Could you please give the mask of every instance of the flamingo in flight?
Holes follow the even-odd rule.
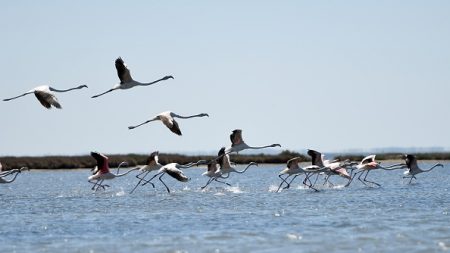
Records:
[[[240,171],[236,170],[231,164],[229,154],[225,152],[225,147],[223,147],[219,150],[218,154],[218,158],[217,159],[220,166],[218,170],[219,173],[221,174],[222,178],[228,178],[231,172],[232,173],[237,173],[241,174],[246,172],[246,170],[252,166],[257,166],[259,165],[255,162],[250,162],[247,166],[247,167]]]
[[[207,187],[210,183],[214,181],[230,186],[232,185],[226,182],[220,181],[219,182],[219,178],[221,178],[221,174],[219,169],[217,167],[217,161],[214,159],[207,164],[207,171],[203,173],[202,172],[202,176],[206,176],[210,178],[209,179],[205,185],[200,188],[203,189]]]
[[[116,66],[118,76],[120,80],[120,83],[113,86],[112,88],[105,92],[92,96],[92,98],[95,98],[116,90],[121,89],[129,89],[136,86],[148,86],[164,80],[171,79],[173,79],[173,76],[166,76],[162,78],[152,82],[148,83],[142,83],[134,80],[131,76],[130,71],[125,63],[122,59],[121,57],[120,57],[115,60],[115,68]]]
[[[230,147],[229,147],[225,150],[227,154],[235,152],[238,153],[243,150],[250,149],[262,149],[272,147],[281,147],[281,145],[279,144],[273,144],[265,146],[250,146],[245,143],[242,136],[242,130],[240,129],[236,129],[234,130],[233,130],[230,136],[231,143],[232,143]]]
[[[154,121],[160,120],[169,130],[178,135],[181,136],[182,134],[178,124],[175,120],[175,118],[186,119],[197,117],[205,117],[205,116],[209,117],[210,116],[206,113],[202,113],[194,115],[188,116],[181,116],[174,113],[170,111],[166,111],[159,114],[153,118],[135,126],[131,126],[127,127],[131,130],[140,126],[148,123]]]
[[[8,101],[12,100],[34,93],[39,102],[46,108],[51,110],[52,106],[59,109],[63,109],[57,98],[54,94],[53,92],[67,92],[73,90],[85,88],[89,87],[85,85],[80,85],[80,86],[63,90],[59,90],[52,87],[46,85],[42,85],[34,88],[23,94],[15,97],[4,99],[2,100],[4,101]]]
[[[189,181],[189,178],[185,175],[181,169],[184,169],[206,163],[206,161],[202,160],[201,160],[197,162],[193,162],[183,165],[176,163],[170,163],[161,167],[158,171],[158,173],[141,185],[143,185],[143,186],[152,181],[155,177],[159,176],[159,179],[161,182],[165,187],[168,193],[170,193],[170,189],[168,187],[161,178],[166,174],[170,175],[172,177],[181,182],[185,182]]]
[[[88,182],[94,184],[92,188],[92,190],[93,190],[97,191],[101,186],[104,190],[106,188],[104,187],[109,187],[109,185],[104,185],[102,184],[104,180],[111,180],[115,178],[124,176],[135,170],[136,170],[140,169],[138,168],[131,169],[125,172],[126,173],[119,174],[119,170],[122,165],[126,165],[127,163],[122,161],[119,165],[117,169],[117,174],[114,174],[110,172],[110,170],[108,162],[109,158],[103,154],[102,154],[98,152],[91,152],[91,156],[97,161],[97,165],[93,172],[93,175],[92,175],[88,177]]]
[[[14,169],[7,171],[3,172],[3,168],[1,162],[0,165],[0,184],[8,183],[12,183],[17,178],[18,174],[22,172],[22,170],[30,170],[26,167],[23,167],[19,169]],[[6,179],[7,176],[11,175],[14,174],[14,177],[11,179]]]
[[[379,186],[377,187],[381,187],[381,185],[377,183],[366,179],[369,172],[376,169],[389,170],[401,169],[405,167],[405,165],[403,164],[394,164],[386,167],[379,165],[381,164],[376,161],[376,155],[371,155],[364,157],[361,162],[357,165],[356,166],[357,171],[352,178],[345,186],[349,186],[353,179],[354,178],[355,178],[357,174],[361,174],[358,176],[358,180],[362,182],[365,186],[370,186],[365,183],[369,183]],[[366,173],[363,179],[361,179],[361,178],[365,172]]]
[[[407,169],[404,173],[404,177],[402,178],[410,178],[409,183],[407,184],[411,184],[412,179],[418,179],[414,176],[416,175],[424,172],[428,172],[435,168],[436,167],[444,167],[444,165],[439,163],[438,163],[434,165],[428,169],[424,170],[420,169],[417,163],[417,158],[413,155],[409,154],[405,154],[404,157],[406,163]]]
[[[139,180],[135,187],[134,187],[130,193],[130,194],[134,192],[134,191],[141,183],[143,181],[147,182],[148,181],[144,179],[150,172],[158,170],[162,167],[164,166],[158,162],[159,151],[156,151],[151,153],[147,159],[146,164],[139,169],[140,173],[135,177],[139,179]],[[155,187],[153,183],[149,182],[147,183],[150,183],[153,187],[154,188]],[[143,173],[145,175],[141,177],[140,177]]]

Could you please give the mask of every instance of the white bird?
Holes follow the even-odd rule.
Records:
[[[378,169],[387,170],[403,169],[406,166],[403,164],[394,164],[386,167],[382,166],[375,160],[376,156],[377,155],[370,155],[365,157],[364,157],[361,162],[357,165],[356,166],[357,171],[352,178],[347,184],[346,186],[348,186],[356,176],[356,175],[360,173],[360,174],[357,179],[367,186],[371,186],[366,184],[366,182],[369,183],[374,184],[380,187],[381,187],[381,185],[375,182],[367,180],[366,179],[370,171]],[[365,171],[366,173],[365,178],[361,179],[361,178],[364,173]]]
[[[134,192],[134,191],[140,184],[143,181],[147,182],[148,181],[144,179],[150,172],[158,170],[164,166],[159,163],[158,158],[159,153],[160,152],[156,151],[151,153],[147,159],[146,164],[139,169],[140,173],[135,177],[139,179],[139,181],[130,193],[130,194]],[[150,183],[153,187],[154,188],[155,187],[153,183],[149,182],[147,183]],[[140,177],[140,176],[145,173],[144,177]]]
[[[176,163],[170,163],[166,165],[165,165],[159,169],[157,174],[156,174],[142,185],[144,185],[151,182],[155,177],[159,176],[159,179],[166,188],[166,189],[170,194],[170,190],[166,184],[162,181],[162,177],[166,174],[170,175],[172,177],[181,182],[185,182],[189,181],[189,178],[185,175],[181,169],[184,169],[199,165],[205,163],[205,161],[201,160],[195,163],[193,162],[183,165]]]
[[[209,117],[208,113],[204,113],[188,116],[181,116],[174,113],[170,111],[166,111],[159,114],[153,118],[135,126],[130,126],[127,128],[132,129],[148,123],[154,121],[159,120],[168,128],[174,133],[180,136],[182,135],[181,131],[177,122],[174,118],[187,119],[195,117],[205,117],[205,116]]]
[[[88,182],[94,184],[92,188],[92,190],[98,190],[101,186],[104,190],[105,187],[109,187],[109,185],[102,185],[103,181],[106,180],[110,180],[115,178],[124,176],[131,172],[140,169],[138,168],[131,169],[122,174],[118,174],[119,170],[121,166],[127,164],[126,162],[121,162],[118,167],[117,170],[117,174],[114,174],[110,172],[109,166],[108,162],[109,158],[103,154],[96,152],[91,152],[91,156],[97,161],[97,165],[93,172],[93,175],[89,176],[88,178]]]
[[[22,172],[22,170],[28,170],[28,168],[27,167],[23,167],[19,169],[14,169],[7,171],[3,172],[3,168],[1,162],[0,164],[0,184],[7,183],[12,183],[17,178],[18,174]],[[14,177],[10,179],[8,179],[4,178],[12,174],[14,174]]]
[[[243,150],[248,149],[262,149],[272,147],[281,147],[281,145],[279,144],[273,144],[265,146],[250,146],[245,143],[242,137],[242,130],[240,129],[235,129],[230,136],[231,144],[232,145],[225,150],[227,154],[235,152],[237,153]]]
[[[333,184],[329,181],[329,177],[333,175],[338,175],[345,178],[349,180],[351,179],[351,177],[347,171],[346,168],[347,167],[355,165],[347,160],[343,162],[342,162],[337,159],[333,160],[334,161],[325,160],[324,157],[326,157],[322,153],[315,150],[308,149],[307,154],[311,157],[312,161],[312,165],[315,165],[320,167],[327,168],[322,172],[326,175],[324,179],[324,184],[328,183]]]
[[[92,98],[95,98],[118,89],[129,89],[135,86],[146,86],[154,84],[161,81],[169,79],[173,79],[173,76],[166,76],[162,78],[152,82],[148,83],[143,83],[133,80],[131,76],[130,72],[123,60],[120,57],[115,60],[115,68],[116,66],[118,76],[120,80],[120,83],[115,85],[109,90],[100,94],[92,96]]]
[[[250,162],[245,169],[244,169],[240,171],[236,170],[231,164],[229,154],[225,152],[225,147],[223,147],[219,150],[218,154],[218,158],[217,159],[220,166],[217,172],[219,172],[222,178],[228,178],[231,172],[232,173],[238,173],[240,174],[245,173],[248,168],[254,165],[254,166],[258,166],[259,165],[255,162]]]
[[[62,107],[53,92],[66,92],[77,89],[88,88],[88,86],[84,85],[80,85],[80,86],[64,90],[59,90],[46,85],[42,85],[35,88],[21,95],[15,97],[4,99],[2,100],[4,101],[8,101],[19,98],[23,96],[34,93],[39,102],[46,108],[51,110],[52,106],[61,109]]]
[[[278,176],[282,181],[279,186],[276,192],[278,192],[283,184],[284,183],[288,184],[282,189],[288,189],[295,178],[300,175],[305,174],[306,174],[305,170],[302,169],[299,165],[299,164],[302,160],[302,158],[300,157],[295,157],[287,161],[287,167],[281,171],[280,171]],[[286,181],[291,175],[295,175],[294,176],[289,183]],[[286,177],[282,177],[283,175],[287,175]]]
[[[214,181],[231,186],[231,184],[219,180],[220,177],[221,179],[221,174],[219,169],[217,167],[217,163],[215,159],[213,160],[211,160],[207,165],[207,171],[203,173],[202,172],[202,176],[206,176],[210,178],[209,179],[205,185],[200,188],[203,189],[207,187],[210,183]]]
[[[416,179],[415,175],[425,172],[429,172],[430,171],[436,167],[444,167],[444,165],[439,163],[438,163],[434,165],[428,169],[424,170],[420,169],[417,163],[417,158],[413,155],[409,154],[405,154],[404,157],[406,164],[407,167],[405,172],[404,173],[404,177],[402,178],[410,178],[408,185],[409,184],[410,184],[413,178]]]

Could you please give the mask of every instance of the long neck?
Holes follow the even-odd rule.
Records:
[[[426,170],[423,170],[423,172],[427,172],[432,170],[433,169],[438,166],[443,166],[440,164],[436,164],[430,168]]]
[[[199,114],[188,116],[183,116],[174,114],[173,117],[175,117],[183,119],[187,119],[195,117],[202,117],[205,115],[203,114]]]
[[[272,145],[262,146],[255,146],[257,147],[252,146],[248,146],[248,149],[262,149],[266,148],[273,147],[273,143]]]
[[[138,82],[138,85],[142,86],[146,86],[154,84],[164,80],[167,80],[167,78],[161,78],[152,82],[146,83],[141,83],[136,81],[137,84]]]
[[[385,166],[378,165],[378,167],[384,170],[392,170],[401,169],[405,168],[406,165],[401,163],[400,164],[396,164],[384,167]]]
[[[133,171],[141,169],[139,168],[134,168],[132,169],[131,169],[127,171],[124,173],[120,174],[116,174],[115,177],[119,177],[124,176],[128,174]]]
[[[236,173],[244,173],[247,169],[253,165],[258,166],[258,164],[253,162],[252,162],[250,163],[249,163],[247,167],[241,171],[237,171],[236,169]]]
[[[53,89],[55,88],[50,87],[50,90],[56,92],[67,92],[72,90],[81,89],[85,87],[83,86],[79,86],[77,87],[71,88],[63,90]]]

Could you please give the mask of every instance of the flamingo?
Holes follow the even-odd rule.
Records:
[[[39,102],[46,108],[51,110],[52,106],[59,109],[63,109],[53,92],[66,92],[77,89],[87,88],[89,87],[85,85],[81,85],[77,87],[71,88],[64,90],[59,90],[52,87],[46,85],[42,85],[34,88],[23,94],[15,97],[4,99],[2,100],[4,101],[8,101],[19,98],[26,95],[34,93]]]
[[[345,186],[349,186],[355,176],[360,173],[359,177],[358,175],[358,180],[362,182],[365,186],[370,186],[365,183],[371,183],[376,185],[381,188],[381,185],[375,182],[367,180],[366,179],[370,171],[377,169],[388,170],[392,170],[404,168],[406,166],[403,164],[394,164],[386,167],[382,166],[375,160],[376,156],[377,155],[371,155],[364,157],[361,162],[357,165],[356,166],[357,171],[352,178]],[[361,179],[361,178],[364,173],[365,171],[366,173],[365,178]]]
[[[236,170],[231,164],[229,155],[225,151],[225,147],[223,147],[219,150],[218,155],[218,163],[220,166],[218,170],[218,171],[222,177],[223,178],[228,178],[230,174],[232,172],[241,174],[246,172],[247,169],[252,166],[258,166],[258,164],[254,162],[250,162],[245,169],[244,169],[240,171]],[[228,175],[226,176],[223,175]]]
[[[130,71],[125,63],[122,59],[121,57],[120,57],[115,60],[115,66],[117,70],[117,73],[120,80],[120,83],[115,85],[109,90],[105,92],[92,96],[92,98],[95,98],[103,95],[118,89],[129,89],[135,86],[146,86],[154,84],[161,81],[169,79],[173,79],[173,76],[166,76],[162,78],[152,82],[148,83],[143,83],[133,80],[131,76]]]
[[[104,190],[106,188],[104,187],[109,187],[109,185],[102,185],[103,181],[106,180],[110,180],[115,178],[124,176],[135,170],[137,170],[140,168],[134,168],[127,171],[125,173],[119,174],[118,173],[121,166],[127,164],[126,162],[121,162],[118,167],[117,170],[117,174],[114,174],[110,172],[109,166],[108,162],[109,158],[103,154],[102,154],[98,152],[91,152],[91,156],[97,161],[97,165],[93,172],[93,175],[89,176],[88,178],[88,182],[94,184],[92,188],[92,190],[93,190],[97,191],[101,186]]]
[[[159,151],[156,151],[151,153],[147,159],[146,164],[139,169],[140,173],[135,177],[139,179],[139,181],[130,193],[130,194],[134,192],[134,191],[139,185],[142,181],[146,181],[145,178],[150,172],[155,171],[160,169],[160,168],[164,166],[160,164],[158,160]],[[155,187],[153,183],[149,182],[153,187],[154,188]],[[145,173],[144,177],[140,177],[140,176]]]
[[[194,115],[188,116],[181,116],[174,113],[170,111],[166,111],[159,114],[153,118],[135,126],[130,126],[128,127],[130,130],[153,121],[160,120],[169,130],[178,135],[181,136],[182,134],[178,124],[175,120],[174,118],[187,119],[195,117],[205,117],[205,116],[209,117],[210,116],[206,113],[202,113]]]
[[[22,167],[19,169],[14,169],[7,171],[3,172],[3,168],[1,162],[0,165],[0,184],[7,183],[12,183],[17,178],[18,174],[22,172],[22,170],[30,170],[26,167]],[[14,176],[12,179],[8,179],[10,180],[3,178],[5,177],[12,174],[14,174]]]
[[[186,182],[190,180],[183,172],[181,169],[185,169],[188,168],[202,164],[206,164],[204,160],[201,160],[197,162],[193,162],[183,165],[176,163],[170,163],[166,165],[165,165],[159,169],[157,174],[154,175],[154,176],[144,183],[141,185],[144,185],[151,182],[155,177],[159,176],[159,179],[165,187],[168,192],[169,193],[170,193],[170,189],[168,187],[161,178],[166,174],[170,175],[172,177],[181,182]]]
[[[242,137],[242,130],[240,129],[237,129],[233,130],[230,136],[231,143],[232,143],[230,147],[229,147],[225,150],[227,154],[230,153],[234,152],[238,153],[243,150],[248,149],[262,149],[272,147],[281,147],[281,145],[279,144],[273,144],[265,146],[250,146],[245,143]]]
[[[214,181],[230,186],[232,185],[226,182],[220,181],[219,182],[219,178],[221,178],[221,174],[217,167],[217,163],[215,159],[214,159],[207,164],[207,171],[202,174],[202,176],[206,176],[210,178],[209,179],[205,185],[200,188],[203,189],[207,187],[210,183]]]
[[[326,175],[324,180],[324,184],[328,183],[333,184],[329,181],[329,177],[333,175],[338,175],[345,178],[349,180],[351,180],[351,176],[347,173],[346,167],[352,166],[355,164],[353,163],[352,163],[347,160],[343,162],[341,162],[337,159],[332,161],[326,160],[324,159],[325,155],[315,150],[309,149],[308,148],[307,154],[311,157],[312,161],[312,165],[315,165],[321,168],[328,168],[321,172]]]
[[[434,165],[428,169],[424,170],[420,169],[417,163],[417,160],[415,156],[410,154],[405,154],[404,157],[406,163],[407,169],[404,173],[404,177],[402,178],[410,178],[409,183],[407,184],[411,184],[412,179],[418,179],[414,176],[416,175],[424,172],[428,172],[435,168],[436,167],[444,167],[444,165],[439,163],[438,163]]]
[[[282,189],[288,189],[293,181],[297,176],[302,174],[306,174],[305,170],[300,167],[299,164],[303,158],[299,157],[295,157],[287,161],[287,167],[281,171],[280,171],[278,176],[282,181],[279,186],[276,192],[278,192],[283,184],[284,183],[288,184]],[[295,175],[294,176],[289,183],[286,181],[291,175]],[[286,177],[282,177],[283,175],[287,175]]]

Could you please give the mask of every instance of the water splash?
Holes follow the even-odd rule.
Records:
[[[238,194],[245,193],[238,187],[240,186],[230,186],[226,188],[224,188],[228,191],[232,193],[234,193]]]
[[[119,192],[115,193],[115,196],[119,196],[118,197],[126,195],[125,194],[125,192],[122,187]]]
[[[268,192],[276,192],[278,189],[278,185],[273,185],[273,184],[269,186]]]
[[[299,234],[291,233],[287,233],[286,236],[289,240],[302,240],[302,236]]]

